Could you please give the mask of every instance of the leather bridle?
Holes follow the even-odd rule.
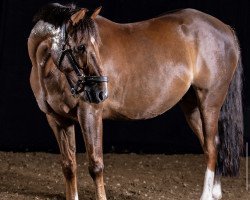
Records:
[[[66,49],[66,43],[67,37],[66,24],[63,24],[62,27],[62,38],[63,42],[62,46],[63,46],[61,53],[59,57],[58,64],[59,70],[61,67],[62,62],[65,57],[66,56],[72,68],[77,76],[78,79],[76,83],[74,84],[72,80],[65,74],[67,80],[69,84],[71,92],[73,96],[77,96],[79,94],[84,91],[84,86],[87,84],[95,83],[108,82],[108,77],[106,76],[87,76],[83,73],[81,71],[79,65],[74,56],[71,48]]]

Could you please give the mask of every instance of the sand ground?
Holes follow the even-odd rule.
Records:
[[[203,155],[147,155],[125,154],[104,154],[105,170],[105,184],[108,200],[192,200],[199,199],[201,193],[205,168]],[[60,154],[36,153],[22,153],[0,152],[0,200],[65,200],[63,177],[60,166]],[[250,185],[248,192],[246,189],[246,160],[242,157],[241,168],[241,175],[237,178],[223,178],[222,182],[223,186],[223,199],[228,200],[250,200]],[[89,200],[94,199],[94,186],[87,169],[87,160],[85,154],[77,154],[78,174],[79,199],[84,200]]]

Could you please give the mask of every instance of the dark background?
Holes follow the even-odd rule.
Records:
[[[48,125],[44,115],[39,109],[36,103],[29,84],[29,77],[31,66],[27,51],[27,39],[33,25],[32,21],[32,17],[41,6],[54,1],[41,0],[37,1],[31,0],[1,0],[0,6],[0,151],[39,151],[58,152],[58,150],[55,139]],[[101,15],[114,21],[123,23],[128,22],[133,22],[153,17],[170,10],[189,7],[198,9],[214,16],[233,27],[236,31],[241,45],[245,77],[244,88],[245,141],[249,141],[250,136],[249,132],[250,110],[249,80],[250,74],[250,57],[249,53],[250,39],[250,29],[249,16],[250,8],[247,0],[236,1],[230,0],[102,0],[98,1],[92,0],[84,0],[80,1],[74,1],[78,6],[92,8],[102,5],[103,7]],[[178,105],[165,114],[151,120],[132,122],[127,122],[105,121],[104,126],[104,146],[105,152],[124,152],[155,153],[200,153],[201,149],[198,140],[191,131],[187,125]],[[84,150],[81,134],[78,126],[77,137],[77,148],[79,152]],[[60,3],[72,3],[69,1],[57,1]]]

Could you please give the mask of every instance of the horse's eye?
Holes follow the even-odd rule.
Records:
[[[81,52],[85,51],[85,46],[83,45],[81,45],[77,47],[77,50]]]

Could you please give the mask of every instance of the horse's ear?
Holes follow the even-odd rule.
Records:
[[[81,9],[71,16],[71,19],[73,26],[79,23],[79,21],[83,19],[85,17],[86,13],[88,10],[84,8]]]
[[[91,18],[94,19],[95,19],[100,12],[102,8],[102,6],[101,6],[96,9],[94,11],[91,15]]]

